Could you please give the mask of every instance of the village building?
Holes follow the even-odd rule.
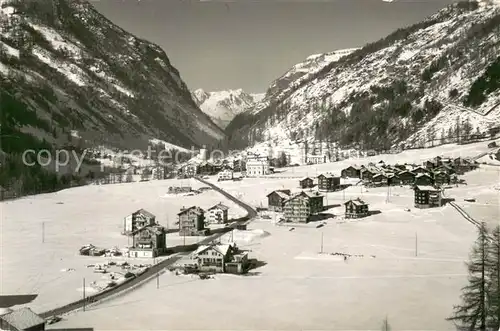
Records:
[[[414,184],[416,175],[412,172],[408,171],[403,171],[399,173],[398,176],[400,178],[401,184],[406,185],[412,185]]]
[[[432,170],[437,167],[437,166],[434,161],[430,160],[428,160],[423,163],[423,167],[425,167],[425,169],[430,170],[428,171]]]
[[[247,269],[249,264],[247,252],[240,252],[235,245],[226,244],[224,245],[218,245],[213,244],[209,245],[201,245],[196,251],[192,253],[192,258],[195,262],[199,270],[204,272],[227,273],[243,274]]]
[[[204,226],[205,217],[205,213],[203,209],[197,206],[193,206],[188,208],[184,208],[178,213],[179,231],[179,236],[188,236],[205,235],[207,232]]]
[[[183,177],[189,178],[191,177],[195,177],[198,172],[198,165],[196,164],[187,164],[183,166],[178,173]]]
[[[268,157],[266,156],[258,156],[252,155],[247,158],[246,165],[246,176],[249,177],[255,177],[268,175],[271,173],[270,168],[270,162]]]
[[[317,154],[307,154],[305,158],[306,165],[307,164],[320,164],[325,163],[329,161],[328,156],[325,154],[315,155]]]
[[[349,177],[350,178],[361,178],[361,167],[354,165],[352,165],[346,168],[341,171],[341,177],[345,178]]]
[[[268,201],[268,208],[270,211],[274,211],[279,212],[283,211],[284,204],[286,200],[290,198],[291,192],[290,190],[275,190],[267,195]]]
[[[151,171],[152,173],[152,178],[155,180],[161,180],[166,178],[166,169],[163,167],[157,166],[159,167],[153,167]]]
[[[391,174],[387,176],[388,181],[388,185],[391,186],[397,186],[402,185],[402,182],[399,176],[394,174]]]
[[[24,307],[16,310],[6,309],[5,312],[0,313],[0,330],[17,331],[44,331],[45,329],[46,320],[37,314],[27,307]]]
[[[416,208],[425,208],[438,207],[442,205],[442,198],[440,190],[431,186],[424,186],[416,185],[414,188],[414,203]]]
[[[442,157],[438,156],[437,156],[432,160],[436,166],[437,167],[441,166],[442,164]]]
[[[364,181],[370,182],[372,180],[373,176],[380,172],[380,170],[374,167],[370,166],[366,167],[363,167],[360,171],[360,178]]]
[[[228,219],[228,213],[229,207],[228,207],[221,203],[218,204],[213,206],[207,210],[208,218],[207,216],[208,223],[213,224],[220,224],[227,223]]]
[[[199,175],[214,175],[217,171],[216,172],[216,167],[213,163],[206,161],[198,165],[196,172]]]
[[[438,171],[433,174],[434,176],[434,184],[437,185],[449,185],[451,181],[451,178],[449,174],[445,172],[441,171]]]
[[[313,188],[314,187],[314,183],[313,179],[309,177],[306,177],[299,180],[299,186],[303,189],[309,188]]]
[[[156,225],[151,225],[139,229],[132,233],[133,237],[133,244],[131,248],[129,248],[129,257],[149,258],[153,258],[163,254],[166,252],[166,230],[162,226]]]
[[[438,171],[439,171],[447,173],[448,175],[455,174],[456,172],[453,167],[449,164],[443,164],[435,169]]]
[[[405,164],[395,164],[393,168],[399,172],[400,171],[405,171],[407,169],[407,165]]]
[[[245,161],[241,160],[242,159],[238,159],[233,161],[233,171],[236,172],[245,172],[246,170],[246,165]]]
[[[177,194],[188,193],[192,191],[192,187],[190,186],[172,186],[168,188],[168,193],[171,194]]]
[[[345,217],[348,218],[357,218],[364,217],[369,215],[369,211],[368,204],[366,203],[362,200],[358,198],[356,199],[352,199],[344,203],[345,207]]]
[[[233,175],[233,171],[229,169],[224,169],[218,173],[218,181],[231,180],[232,180],[234,176]]]
[[[324,210],[323,199],[325,197],[317,192],[306,192],[302,191],[285,201],[284,210],[284,218],[286,222],[301,223],[306,223],[311,220],[311,216],[319,213]]]
[[[434,180],[429,174],[425,173],[426,174],[417,174],[415,177],[414,185],[420,185],[425,186],[430,185],[434,185]]]
[[[425,168],[421,166],[418,166],[414,168],[410,171],[413,173],[417,175],[420,174],[428,174],[430,171]]]
[[[328,174],[322,174],[317,177],[318,181],[318,190],[321,191],[334,191],[340,188],[340,177],[337,177],[332,174],[326,173]]]
[[[129,215],[124,218],[124,234],[129,234],[137,230],[146,226],[156,224],[156,216],[149,212],[144,209],[140,209],[135,212]]]
[[[373,176],[371,181],[374,186],[387,186],[388,184],[388,179],[387,175],[382,173],[378,173]]]

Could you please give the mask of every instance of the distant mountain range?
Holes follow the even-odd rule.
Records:
[[[241,89],[210,92],[206,92],[202,89],[196,89],[192,94],[193,99],[203,112],[209,116],[220,128],[224,129],[237,114],[253,109],[256,103],[262,100],[265,94],[250,94],[245,92]]]
[[[455,141],[457,136],[465,138],[475,135],[484,135],[500,125],[500,8],[497,3],[464,1],[449,6],[420,22],[411,26],[399,29],[386,37],[357,49],[344,50],[310,57],[290,70],[271,84],[262,101],[256,104],[252,111],[238,114],[226,128],[231,148],[246,148],[261,143],[276,145],[284,141],[323,141],[349,148],[355,146],[364,149],[389,149],[396,146],[417,147]]]

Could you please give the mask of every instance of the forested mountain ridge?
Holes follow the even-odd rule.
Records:
[[[499,125],[500,109],[494,107],[500,100],[499,77],[498,68],[500,49],[500,7],[496,4],[466,1],[450,5],[419,23],[398,30],[386,37],[363,47],[327,65],[304,78],[290,83],[279,94],[274,88],[272,97],[265,96],[262,103],[257,105],[254,112],[238,115],[226,129],[232,147],[244,148],[260,142],[275,144],[285,139],[295,141],[306,140],[327,141],[345,146],[358,146],[363,149],[388,149],[397,145],[420,148],[430,141],[446,141],[455,137],[457,130],[463,135],[483,134],[491,128]]]

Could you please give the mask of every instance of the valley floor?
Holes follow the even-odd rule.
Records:
[[[205,280],[168,273],[161,276],[159,289],[153,281],[140,289],[120,298],[92,307],[88,312],[71,314],[56,327],[86,327],[90,321],[96,330],[122,329],[191,330],[377,330],[386,316],[394,330],[454,330],[454,326],[444,319],[451,314],[453,305],[459,303],[460,290],[467,282],[467,271],[464,264],[476,235],[476,228],[468,222],[450,205],[439,208],[423,210],[413,208],[413,191],[404,187],[385,188],[365,188],[354,186],[343,192],[328,193],[327,203],[331,208],[324,213],[331,214],[325,226],[316,228],[320,222],[306,225],[275,225],[274,215],[269,219],[258,218],[251,223],[248,231],[237,231],[232,235],[240,247],[249,250],[249,256],[263,262],[261,266],[246,276],[217,275],[214,279]],[[479,170],[465,174],[467,185],[446,189],[446,196],[452,197],[476,219],[486,221],[491,226],[498,224],[499,216],[498,166],[482,166]],[[265,200],[265,195],[273,189],[291,188],[298,192],[296,179],[265,178],[255,179],[244,178],[241,182],[219,182],[220,186],[241,199],[257,206]],[[370,209],[381,212],[360,220],[343,220],[343,200],[359,196],[370,204]],[[476,203],[465,203],[462,198],[472,196],[476,198]],[[346,261],[334,252],[353,255]]]
[[[83,278],[86,278],[87,294],[92,294],[93,289],[87,286],[92,282],[105,284],[109,276],[95,273],[92,268],[86,268],[88,264],[105,263],[111,260],[120,261],[124,258],[91,257],[78,255],[80,247],[89,243],[101,248],[126,247],[133,242],[122,234],[124,217],[137,210],[143,208],[153,213],[160,224],[170,229],[176,229],[177,214],[182,206],[197,205],[206,209],[222,201],[230,208],[229,217],[239,217],[247,214],[244,210],[215,191],[206,191],[198,195],[188,196],[166,195],[169,186],[179,185],[190,186],[194,189],[205,186],[194,180],[157,180],[153,181],[117,184],[84,186],[52,193],[26,197],[1,203],[2,219],[0,223],[1,243],[1,291],[6,294],[18,294],[35,293],[39,295],[29,306],[39,313],[80,299],[83,294]],[[182,245],[185,239],[187,244],[196,242],[203,237],[182,237],[177,233],[171,233],[167,235],[167,247]],[[131,264],[152,263],[153,259],[127,259]]]

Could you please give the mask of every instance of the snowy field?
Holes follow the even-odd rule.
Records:
[[[175,224],[180,207],[196,205],[206,209],[220,202],[225,203],[230,209],[229,217],[245,216],[246,212],[238,206],[212,190],[193,196],[173,196],[165,195],[170,185],[190,185],[195,189],[205,185],[193,180],[163,180],[136,183],[84,186],[53,193],[27,197],[1,203],[2,219],[0,223],[1,242],[2,294],[13,294],[36,293],[40,295],[29,305],[36,311],[41,312],[73,301],[82,297],[83,276],[87,283],[101,280],[101,274],[95,274],[91,268],[86,268],[87,264],[106,263],[111,258],[79,256],[78,251],[81,246],[89,243],[101,248],[126,247],[130,241],[120,233],[123,229],[123,218],[138,209],[143,208],[155,214],[158,222],[162,225],[171,229],[179,227]],[[167,235],[167,246],[174,246],[184,243],[177,232]],[[131,259],[131,263],[151,263],[151,260]],[[186,244],[195,242],[201,238],[186,237]]]
[[[214,279],[203,280],[168,273],[160,277],[160,288],[153,282],[127,295],[91,308],[86,313],[74,313],[53,327],[86,327],[90,322],[96,330],[276,330],[376,330],[387,315],[394,330],[453,330],[452,326],[444,320],[451,312],[453,304],[457,303],[460,288],[466,283],[465,261],[475,234],[475,228],[463,219],[450,206],[440,209],[403,211],[412,202],[410,197],[399,203],[390,203],[381,213],[358,221],[340,222],[331,218],[323,228],[307,227],[296,227],[294,231],[289,231],[289,227],[273,225],[270,220],[257,220],[251,223],[255,240],[238,230],[234,236],[239,246],[250,251],[250,257],[263,261],[265,265],[253,270],[250,276],[217,275]],[[344,253],[361,256],[346,260],[328,253]],[[385,204],[380,198],[375,197],[365,199],[374,204]],[[324,254],[320,254],[322,235]],[[145,310],[149,312],[146,319],[141,316]],[[196,310],[196,318],[191,317]]]
[[[268,220],[259,218],[251,223],[249,231],[236,231],[232,236],[241,248],[250,250],[250,257],[265,262],[248,276],[217,275],[214,279],[204,280],[167,273],[161,277],[159,289],[152,283],[123,297],[95,306],[89,312],[72,314],[56,327],[86,327],[90,321],[96,330],[122,329],[127,330],[147,329],[154,330],[295,330],[299,329],[320,330],[377,330],[387,315],[393,330],[454,330],[453,326],[444,319],[451,314],[453,305],[459,302],[460,288],[466,284],[466,269],[464,265],[476,235],[476,228],[469,223],[451,206],[422,210],[413,208],[413,192],[406,187],[380,188],[368,188],[353,186],[342,192],[328,193],[324,204],[329,206],[325,227],[315,228],[319,223],[297,226],[292,225],[282,226],[274,225],[275,216]],[[447,189],[446,196],[456,198],[457,202],[474,217],[494,225],[499,219],[499,167],[482,165],[480,169],[462,176],[469,184]],[[486,143],[472,145],[456,146],[451,145],[433,149],[407,152],[399,155],[380,155],[375,158],[318,165],[319,171],[339,172],[344,167],[353,163],[362,164],[382,160],[389,163],[421,162],[438,155],[449,156],[476,156],[487,151]],[[267,206],[265,195],[275,189],[286,188],[299,191],[297,179],[280,178],[280,173],[273,178],[245,179],[240,182],[225,181],[216,184],[254,206]],[[380,212],[363,219],[351,221],[343,218],[342,202],[358,196],[370,204],[370,210]],[[299,177],[311,172],[316,166],[295,167],[292,172]],[[343,253],[353,255],[346,262],[341,256],[330,253]],[[149,311],[147,319],[141,318],[136,312],[145,310]],[[467,203],[462,200],[472,195],[477,199],[475,203]],[[196,311],[196,318],[192,318],[192,311]]]

